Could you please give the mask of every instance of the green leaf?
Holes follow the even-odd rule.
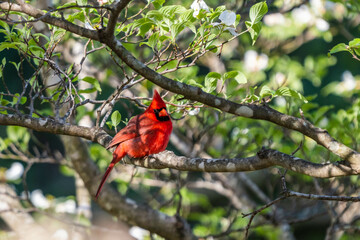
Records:
[[[169,5],[171,6],[166,6],[159,9],[160,13],[161,13],[167,17],[168,18],[172,19],[176,17],[175,14],[180,14],[184,13],[187,9],[184,7],[180,5]]]
[[[186,84],[197,87],[202,88],[203,88],[203,85],[202,85],[194,80],[195,79],[188,79],[190,80],[186,81]]]
[[[157,44],[159,41],[159,32],[156,32],[152,34],[149,38],[147,42],[143,42],[139,44],[139,46],[146,45],[147,45],[154,50],[156,48],[154,47],[158,45]]]
[[[225,80],[227,79],[234,78],[237,82],[239,84],[243,84],[247,83],[247,79],[245,75],[242,72],[238,71],[231,71],[229,72],[228,72],[223,75],[223,79]]]
[[[116,127],[118,127],[116,126],[120,123],[121,119],[121,115],[118,110],[117,110],[113,112],[111,116],[111,121],[113,126]]]
[[[261,89],[259,94],[261,99],[265,97],[274,95],[275,94],[273,90],[272,90],[267,86],[266,85],[261,88],[263,89]]]
[[[1,105],[4,106],[5,106],[11,103],[11,102],[5,99],[1,99],[0,102]]]
[[[354,50],[356,54],[360,56],[360,38],[355,38],[355,39],[349,42],[349,47],[353,50]]]
[[[23,96],[22,98],[21,96],[20,103],[21,105],[25,104],[27,100],[27,97]]]
[[[87,0],[76,0],[76,1],[78,4],[79,5],[87,5]]]
[[[221,79],[221,74],[220,74],[216,72],[211,72],[207,74],[205,78],[205,91],[209,93],[213,92],[216,88],[217,82],[217,80]]]
[[[72,177],[70,176],[74,176],[74,170],[64,165],[60,165],[60,169],[59,169],[61,173],[65,176]]]
[[[99,82],[96,78],[90,77],[88,76],[84,78],[81,80],[89,83],[92,84],[95,88],[95,89],[101,93],[102,90]]]
[[[0,152],[8,148],[9,142],[10,141],[4,141],[1,137],[0,140]]]
[[[17,92],[13,98],[12,105],[18,104],[17,103],[19,100],[20,94],[18,93]],[[21,104],[21,105],[25,103],[26,103],[27,99],[27,97],[21,97],[19,104]]]
[[[75,21],[73,20],[78,20],[84,23],[85,21],[85,15],[84,11],[81,11],[77,12],[73,14],[69,15],[67,19],[68,21],[73,23]]]
[[[239,14],[237,14],[236,17],[235,23],[235,27],[238,25],[241,19],[241,15]]]
[[[152,10],[150,11],[146,14],[146,18],[149,18],[154,19],[158,21],[161,21],[163,19],[163,15],[160,11],[156,10]]]
[[[250,23],[252,22],[246,21],[245,23],[246,25],[249,30],[249,32],[251,36],[252,41],[252,45],[254,45],[259,35],[260,31],[262,27],[262,23],[260,22],[259,22],[255,24]]]
[[[152,19],[148,18],[144,17],[146,18],[141,18],[135,21],[133,27],[135,28],[139,28],[139,32],[138,32],[137,36],[141,36],[144,37],[147,32],[155,25],[155,23]]]
[[[316,124],[324,117],[325,113],[329,111],[331,109],[335,107],[331,105],[329,106],[323,106],[317,109],[316,109],[313,119],[314,124]]]
[[[109,129],[112,129],[112,122],[111,121],[107,121],[106,123]]]
[[[288,96],[293,98],[302,100],[304,103],[308,103],[308,100],[300,93],[295,90],[291,89],[290,89],[287,87],[281,87],[275,91],[274,96],[274,97],[279,96]]]
[[[275,95],[276,96],[291,96],[291,93],[289,88],[287,87],[280,87],[280,88],[276,90]]]
[[[189,22],[186,22],[185,25],[187,27],[194,33],[196,34],[197,33],[195,25]]]
[[[73,6],[76,6],[78,4],[75,2],[68,2],[66,3],[64,5],[56,7],[58,8],[61,8]]]
[[[348,51],[348,50],[347,46],[348,47],[345,43],[341,43],[339,44],[338,44],[331,49],[330,48],[330,52],[328,53],[332,54],[343,51]]]
[[[238,74],[235,78],[235,80],[236,80],[238,84],[243,84],[247,83],[247,79],[245,75],[241,72],[238,72]]]
[[[16,44],[14,43],[5,42],[1,42],[0,45],[0,51],[3,51],[5,49],[18,49]]]
[[[357,38],[353,39],[353,40],[349,42],[349,46],[352,48],[360,48],[360,38]]]
[[[224,80],[231,78],[235,78],[238,74],[238,71],[232,71],[225,73],[223,76]]]
[[[291,94],[291,97],[301,100],[305,103],[308,103],[308,100],[300,93],[295,90],[291,89],[289,89]]]
[[[156,9],[158,9],[162,7],[162,6],[165,2],[165,0],[155,0],[151,2],[153,3],[153,4]]]
[[[179,22],[181,23],[172,24],[170,27],[171,35],[173,40],[175,40],[175,39],[178,35],[184,28],[185,27],[185,23],[183,22]]]
[[[30,135],[26,128],[21,127],[17,126],[9,126],[6,128],[7,134],[9,138],[12,142],[21,142],[24,144],[28,144],[30,137]]]
[[[214,12],[216,12],[221,13],[226,10],[226,6],[224,5],[220,5],[222,6],[218,6],[215,10]]]
[[[56,28],[56,29],[53,34],[54,41],[58,41],[59,40],[65,35],[66,31],[66,30],[60,28]]]
[[[182,22],[194,22],[196,19],[193,15],[194,10],[190,9],[187,10],[183,13],[181,14],[179,19],[181,23]]]
[[[206,50],[210,50],[211,52],[216,53],[218,49],[216,45],[210,45],[206,47]]]
[[[96,92],[96,88],[94,86],[93,88],[89,88],[80,90],[77,92],[80,94],[87,93],[91,93]]]
[[[8,24],[4,21],[0,21],[0,26],[6,30],[6,32],[4,34],[10,33],[10,28]]]
[[[266,3],[265,1],[253,5],[250,9],[249,15],[251,22],[252,25],[256,24],[261,21],[261,20],[266,13],[268,12],[268,8]]]

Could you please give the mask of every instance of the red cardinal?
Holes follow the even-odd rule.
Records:
[[[113,158],[102,179],[96,194],[96,199],[97,199],[104,184],[114,166],[126,155],[132,158],[139,158],[160,152],[166,149],[172,130],[172,123],[164,102],[156,90],[155,89],[153,99],[149,107],[145,111],[145,112],[132,118],[128,123],[128,125],[118,132],[112,140],[107,148],[117,147],[113,153]]]

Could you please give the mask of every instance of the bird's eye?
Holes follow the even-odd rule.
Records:
[[[156,118],[160,121],[169,121],[170,119],[170,118],[167,112],[165,107],[163,107],[159,109],[154,109],[154,111]]]

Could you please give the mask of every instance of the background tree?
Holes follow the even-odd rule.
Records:
[[[336,1],[223,1],[128,1],[52,1],[16,1],[0,1],[1,48],[0,119],[0,145],[1,167],[0,202],[1,234],[7,238],[68,239],[144,238],[149,239],[237,239],[241,238],[266,239],[349,239],[358,237],[359,204],[358,177],[360,169],[360,155],[358,151],[359,130],[358,123],[360,104],[358,99],[360,43],[359,34],[359,4],[356,0],[343,3]],[[153,87],[161,90],[173,119],[174,129],[169,150],[143,159],[125,159],[110,176],[113,186],[106,184],[98,201],[92,201],[103,172],[111,159],[111,153],[105,149],[111,138],[132,116],[142,111],[150,101]]]

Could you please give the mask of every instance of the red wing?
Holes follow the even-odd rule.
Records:
[[[137,118],[138,117],[133,117],[129,122],[127,126],[126,126],[117,133],[114,137],[110,143],[107,147],[107,149],[108,149],[117,145],[123,142],[134,138],[139,137],[139,132],[136,126]]]

